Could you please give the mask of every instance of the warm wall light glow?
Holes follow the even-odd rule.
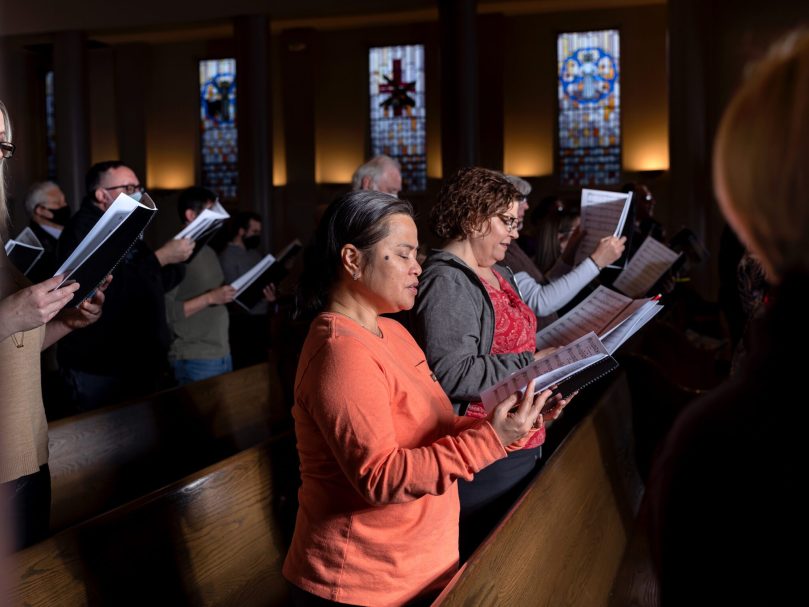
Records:
[[[668,139],[664,134],[656,138],[646,138],[636,141],[625,141],[624,148],[624,169],[630,171],[669,170]]]
[[[153,151],[148,154],[147,167],[147,188],[154,189],[180,189],[194,185],[195,181],[194,159],[184,154],[175,155]]]
[[[315,178],[317,183],[350,183],[355,170],[366,160],[363,155],[362,143],[357,141],[358,137],[335,132],[333,136],[323,136],[319,133],[316,142],[316,155]]]
[[[550,175],[553,171],[552,146],[544,145],[539,142],[535,142],[507,139],[504,144],[504,173],[527,177],[534,177]]]
[[[273,154],[273,185],[277,187],[286,185],[287,181],[286,160],[283,145],[279,146],[276,141]]]

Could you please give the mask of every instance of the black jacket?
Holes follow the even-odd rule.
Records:
[[[113,280],[107,290],[101,318],[91,326],[69,334],[59,342],[58,359],[61,367],[103,375],[124,376],[158,372],[167,366],[167,355],[170,338],[165,311],[165,292],[177,285],[184,278],[185,268],[182,264],[172,264],[162,267],[154,254],[144,241],[139,239],[113,271]],[[89,200],[85,200],[76,214],[71,217],[58,242],[57,260],[60,265],[89,232],[104,213]]]

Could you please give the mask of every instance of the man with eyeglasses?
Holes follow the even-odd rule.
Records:
[[[185,274],[185,266],[181,263],[190,257],[195,243],[188,239],[170,240],[155,252],[140,238],[112,271],[114,278],[108,289],[104,314],[91,331],[84,331],[60,342],[58,357],[60,369],[73,399],[73,407],[78,411],[88,410],[155,391],[165,385],[169,375],[168,362],[169,332],[166,319],[165,294],[179,284]],[[120,161],[107,161],[96,164],[89,169],[85,179],[86,193],[81,206],[65,226],[57,248],[57,262],[63,262],[89,232],[118,196],[124,193],[137,200],[142,197],[143,188],[133,170]]]

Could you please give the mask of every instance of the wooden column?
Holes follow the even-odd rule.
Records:
[[[115,74],[115,105],[117,121],[117,132],[119,147],[119,159],[127,164],[136,174],[144,186],[148,183],[147,168],[147,147],[146,143],[147,125],[146,90],[149,85],[147,76],[150,62],[149,46],[143,43],[118,45],[114,48]]]
[[[283,83],[284,131],[287,176],[286,199],[289,203],[285,209],[284,220],[287,236],[307,237],[311,233],[317,200],[315,132],[315,93],[317,46],[317,33],[313,28],[284,30],[281,35],[281,74]]]
[[[272,100],[270,92],[270,43],[269,20],[266,15],[252,15],[235,18],[234,25],[237,65],[237,119],[239,154],[239,199],[241,208],[259,213],[263,218],[263,245],[268,250],[273,250],[275,243],[271,242],[269,220],[272,208],[272,184],[273,170],[272,147]]]
[[[476,11],[476,0],[438,0],[441,37],[441,101],[442,169],[445,179],[462,167],[478,164],[480,160],[479,141],[478,68]]]
[[[54,60],[55,115],[58,138],[56,148],[58,181],[73,209],[77,209],[84,194],[84,177],[90,165],[89,136],[89,104],[87,82],[86,40],[83,32],[75,31],[59,32],[55,35]]]

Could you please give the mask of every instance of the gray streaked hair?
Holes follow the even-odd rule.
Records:
[[[525,180],[520,177],[513,175],[505,175],[505,177],[518,191],[522,196],[528,196],[532,190],[532,186]]]
[[[374,157],[359,167],[352,176],[352,191],[358,191],[362,189],[362,182],[365,177],[370,177],[373,183],[377,184],[377,178],[381,176],[387,168],[391,166],[400,171],[401,169],[400,164],[395,158],[382,154]]]
[[[24,204],[25,210],[29,216],[33,217],[35,208],[39,205],[45,203],[45,193],[52,188],[59,188],[58,184],[52,181],[42,181],[34,184],[30,187],[26,195]]]

